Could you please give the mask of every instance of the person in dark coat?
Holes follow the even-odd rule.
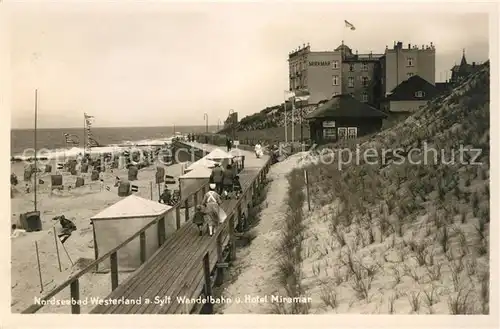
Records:
[[[59,220],[60,226],[61,224],[62,229],[58,236],[61,240],[61,243],[65,244],[64,243],[71,235],[73,231],[77,230],[77,228],[75,224],[70,220],[64,217],[66,216],[63,215],[55,217],[54,216],[53,220]]]
[[[221,168],[219,163],[216,163],[214,168],[212,170],[211,179],[210,177],[211,182],[215,184],[215,189],[218,194],[221,195],[223,191],[223,182],[224,172],[223,168]]]
[[[10,177],[10,181],[11,185],[15,186],[18,185],[18,179],[16,174],[14,173],[12,173]]]
[[[227,193],[231,193],[233,189],[234,173],[234,172],[230,163],[226,167],[226,168],[223,173],[223,188]]]
[[[169,187],[165,187],[165,188],[161,195],[160,194],[160,198],[159,202],[167,205],[171,205],[172,201],[172,194],[170,189],[167,188]]]
[[[205,210],[203,206],[201,205],[197,205],[195,211],[195,213],[193,217],[193,223],[196,224],[199,230],[199,235],[202,236],[203,234],[203,230],[206,223],[207,223]]]
[[[228,152],[231,151],[232,146],[232,142],[229,137],[226,139],[227,152],[228,150]]]
[[[240,180],[239,179],[239,175],[235,175],[234,177],[233,184],[233,190],[235,193],[236,197],[240,197],[238,196],[243,192]]]

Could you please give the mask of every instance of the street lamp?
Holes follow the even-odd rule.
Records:
[[[235,139],[235,123],[232,116],[234,114],[234,110],[232,109],[230,110],[229,111],[229,117],[231,121],[232,131],[232,138],[234,142]]]
[[[204,118],[206,125],[206,133],[208,133],[208,114],[206,113],[204,113]]]

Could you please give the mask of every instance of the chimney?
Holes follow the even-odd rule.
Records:
[[[403,43],[399,41],[397,43],[397,47],[398,49],[402,49],[403,45]]]

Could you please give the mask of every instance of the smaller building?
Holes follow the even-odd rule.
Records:
[[[343,94],[332,97],[331,99],[320,105],[313,112],[306,116],[309,123],[310,133],[311,139],[317,144],[322,144],[334,142],[343,139],[352,139],[380,131],[382,127],[383,121],[387,116],[386,114],[369,105],[358,100],[348,94]]]
[[[434,85],[417,75],[414,75],[400,84],[395,88],[394,88],[390,94],[386,96],[383,102],[382,109],[387,112],[398,113],[411,113],[425,106],[427,102],[439,94],[440,90]]]
[[[463,55],[461,60],[460,65],[456,65],[451,69],[452,73],[451,80],[451,84],[456,84],[465,79],[466,77],[475,72],[479,69],[479,65],[476,65],[475,61],[471,64],[468,64],[465,55],[465,48],[463,51]]]

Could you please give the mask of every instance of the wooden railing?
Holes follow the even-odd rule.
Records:
[[[92,262],[83,269],[79,271],[39,299],[40,302],[32,305],[20,313],[25,314],[35,313],[45,306],[44,301],[48,301],[70,285],[70,292],[71,300],[80,300],[79,279],[84,275],[96,269],[99,264],[109,259],[110,263],[111,292],[119,286],[118,275],[118,259],[117,255],[118,251],[139,237],[140,243],[140,259],[142,264],[146,262],[146,230],[157,223],[158,237],[158,249],[166,242],[165,223],[165,217],[170,213],[175,211],[176,225],[178,231],[181,227],[181,215],[180,210],[182,205],[184,209],[185,222],[189,222],[189,202],[192,197],[195,207],[202,199],[197,196],[201,192],[203,196],[208,191],[208,184],[204,184],[198,189],[181,199],[177,205],[170,209],[164,214],[156,218],[117,246],[102,256]],[[250,188],[254,188],[257,180],[261,183],[263,175],[267,174],[270,164],[268,160],[262,169],[259,172],[255,180],[250,185],[246,187],[243,194],[245,197]],[[80,314],[80,307],[79,303],[72,303],[71,310],[73,314]],[[229,223],[233,223],[234,229],[234,217],[235,211],[234,209],[228,213]],[[242,198],[240,198],[235,208],[239,208]],[[229,229],[229,235],[234,234],[233,229]],[[223,231],[224,225],[217,233],[219,234]]]

